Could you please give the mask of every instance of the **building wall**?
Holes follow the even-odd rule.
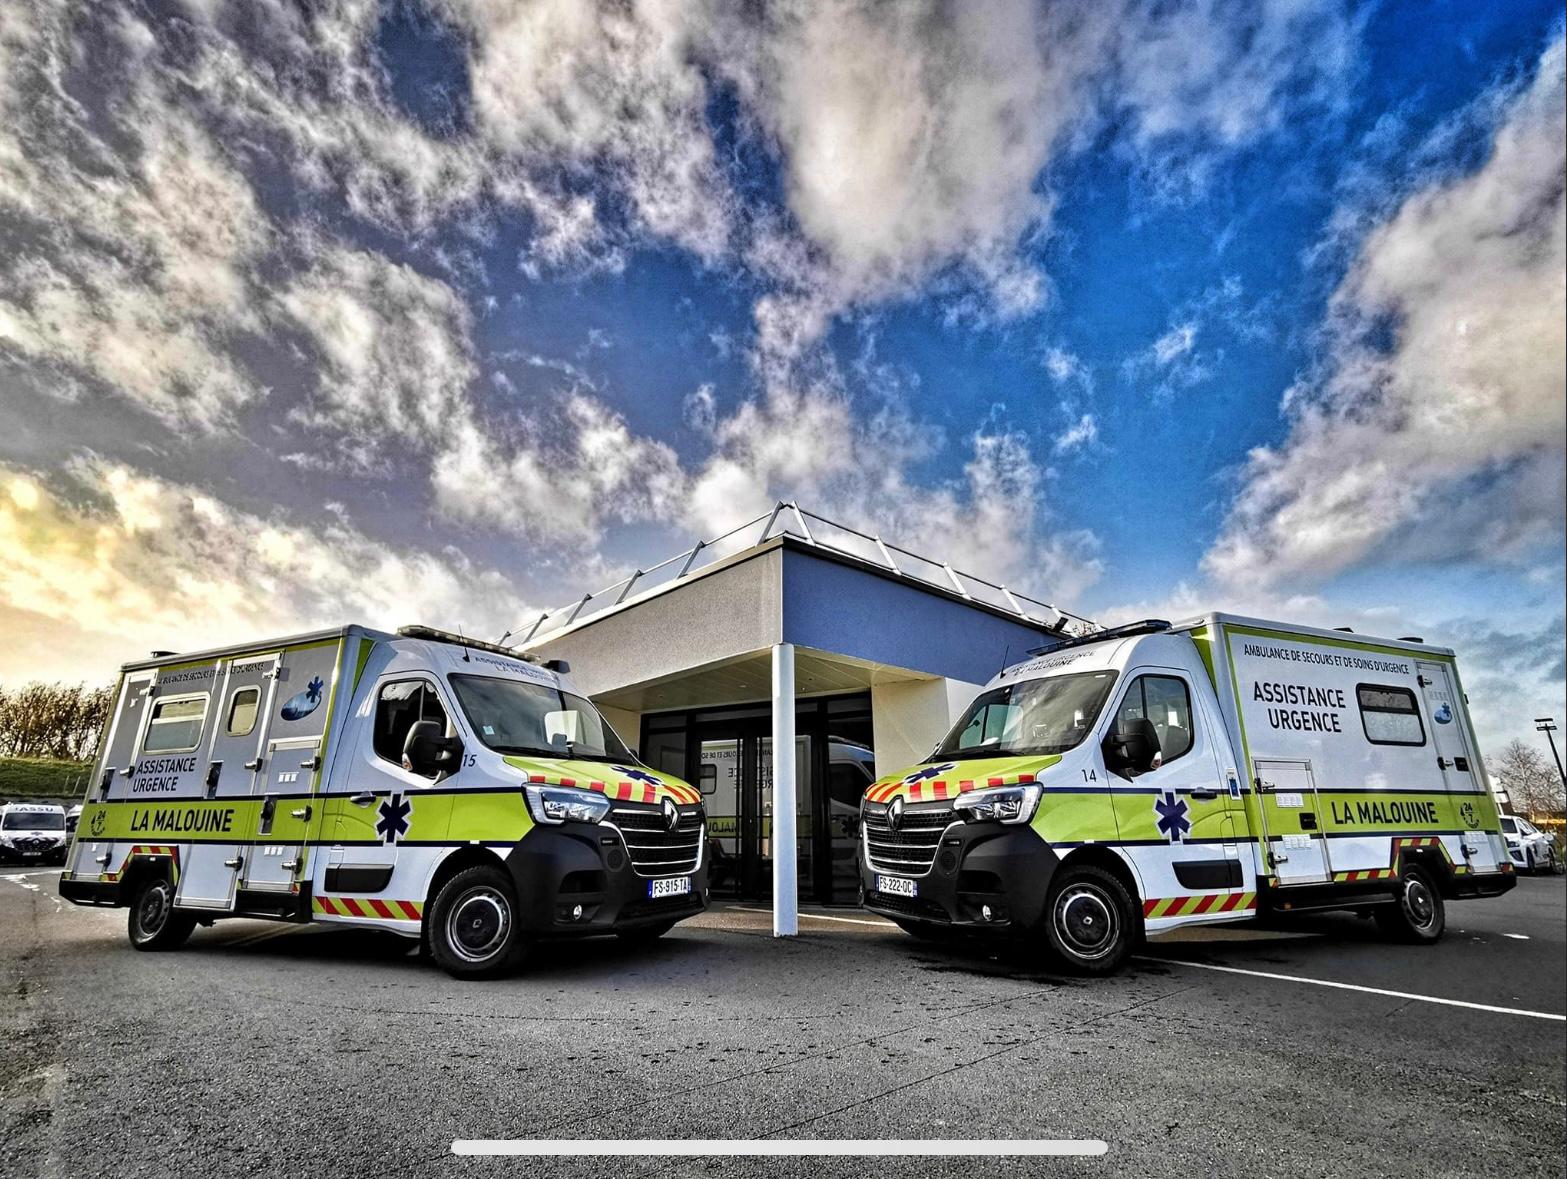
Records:
[[[953,725],[980,689],[981,685],[944,678],[872,685],[871,692],[877,776],[888,774],[917,763],[925,757]]]
[[[536,643],[531,649],[547,658],[565,658],[571,662],[573,683],[589,697],[637,683],[643,683],[770,647],[780,641],[781,549],[776,549],[693,578],[668,591],[596,619],[569,634]]]
[[[641,730],[641,713],[635,711],[603,705],[598,705],[599,710],[618,735],[634,750],[639,743]]]
[[[786,547],[782,553],[782,641],[975,685],[985,683],[1008,663],[1020,661],[1029,650],[1050,641],[1042,629],[887,575],[875,573]]]

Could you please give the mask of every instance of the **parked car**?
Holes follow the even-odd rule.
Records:
[[[11,802],[0,806],[0,863],[41,864],[62,864],[65,859],[68,840],[65,825],[65,810],[61,806],[47,803]]]
[[[1557,854],[1554,842],[1551,837],[1532,825],[1529,821],[1518,816],[1504,815],[1501,819],[1503,834],[1511,860],[1520,869],[1531,872],[1539,871],[1554,872],[1557,866]]]
[[[76,830],[83,808],[82,804],[76,804],[67,811],[65,819],[67,834],[74,834]]]

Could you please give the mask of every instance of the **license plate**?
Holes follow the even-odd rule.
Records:
[[[648,895],[650,899],[656,899],[674,896],[688,895],[691,891],[691,880],[688,876],[675,878],[659,879],[650,881],[648,887]]]
[[[877,875],[877,891],[885,894],[913,898],[917,896],[917,881],[910,879]]]

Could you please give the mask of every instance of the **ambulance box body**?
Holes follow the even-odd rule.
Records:
[[[589,701],[572,691],[563,666],[543,665],[517,652],[416,626],[392,634],[352,625],[332,631],[126,665],[59,888],[73,903],[128,906],[133,945],[153,949],[179,944],[195,923],[235,915],[374,926],[427,941],[436,960],[456,975],[491,976],[515,967],[541,937],[615,933],[627,938],[653,938],[706,905],[706,816],[696,789],[642,766]]]
[[[1408,639],[1372,639],[1348,633],[1214,614],[1174,624],[1150,621],[1068,640],[998,674],[925,764],[882,779],[868,788],[862,808],[861,874],[867,906],[922,936],[998,932],[1038,942],[1088,973],[1115,969],[1140,937],[1188,924],[1240,920],[1271,909],[1365,908],[1392,933],[1417,941],[1441,936],[1444,898],[1498,894],[1515,884],[1451,650]]]

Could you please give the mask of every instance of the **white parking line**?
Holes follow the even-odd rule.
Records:
[[[645,1139],[623,1140],[577,1139],[551,1140],[510,1139],[453,1140],[453,1155],[494,1155],[544,1157],[645,1156],[674,1157],[733,1157],[824,1156],[923,1157],[1013,1156],[1098,1157],[1107,1154],[1108,1146],[1103,1140],[996,1139],[864,1140],[776,1139],[739,1140],[735,1139]]]
[[[876,920],[855,919],[822,914],[803,912],[798,913],[798,918],[827,921],[868,926],[876,928],[893,929],[897,928],[892,922]],[[773,910],[769,909],[741,906],[736,905],[727,907],[734,911],[738,911],[771,915]]]
[[[1282,981],[1299,983],[1364,993],[1399,999],[1509,1015],[1513,1015],[1567,1023],[1567,1015],[1492,1005],[1313,978],[1159,957],[1143,956],[1140,961]]]

